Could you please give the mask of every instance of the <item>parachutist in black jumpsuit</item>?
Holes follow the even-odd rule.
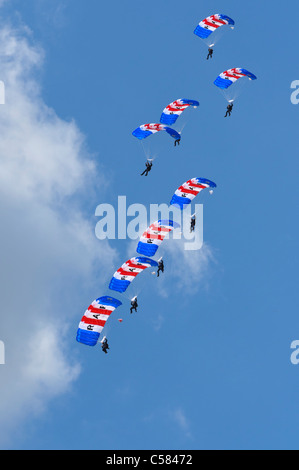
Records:
[[[157,277],[159,277],[160,273],[160,272],[164,273],[164,264],[163,260],[160,260],[158,263]]]
[[[102,350],[106,355],[107,353],[107,349],[110,349],[108,343],[107,339],[105,339],[102,344]]]
[[[231,113],[233,109],[233,105],[232,103],[228,105],[227,108],[226,114],[225,117],[229,116],[227,115],[231,116]]]
[[[196,223],[196,217],[194,216],[192,216],[191,220],[190,233],[193,232],[194,232]]]
[[[136,313],[137,311],[138,304],[137,302],[137,298],[133,300],[132,299],[131,304],[131,305],[130,311],[131,315],[134,309]]]
[[[148,162],[147,160],[146,164],[146,168],[141,175],[142,177],[145,174],[146,177],[151,170],[153,165],[152,162]]]
[[[208,49],[208,54],[207,59],[208,61],[211,57],[212,60],[214,50],[211,48]]]
[[[180,140],[182,139],[178,139],[176,140],[175,141],[174,146],[179,145],[180,145]]]

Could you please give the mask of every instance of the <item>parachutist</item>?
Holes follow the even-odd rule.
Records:
[[[160,272],[164,273],[164,263],[162,257],[158,262],[157,278],[158,276],[159,278]]]
[[[211,58],[212,59],[214,51],[212,48],[210,48],[208,49],[208,53],[207,60],[209,60]]]
[[[138,304],[137,301],[137,297],[134,297],[131,301],[130,315],[131,313],[132,315],[133,311],[134,309],[136,313],[137,311]]]
[[[227,107],[226,115],[223,117],[231,116],[231,115],[233,108],[233,103],[230,103]]]
[[[191,217],[190,233],[193,232],[194,232],[196,223],[196,217],[195,215]]]
[[[146,165],[146,168],[141,175],[141,176],[145,175],[146,177],[151,170],[153,165],[154,164],[150,161],[147,161],[145,165]]]
[[[110,349],[108,343],[107,338],[105,337],[102,343],[102,350],[106,355],[107,353],[107,349]]]
[[[160,258],[160,261],[159,259],[158,264],[157,277],[159,277],[160,273],[160,272],[164,273],[164,263],[162,258]]]
[[[176,140],[175,141],[174,146],[179,145],[180,145],[180,140],[182,139],[178,139]]]

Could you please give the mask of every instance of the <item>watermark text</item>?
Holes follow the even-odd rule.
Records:
[[[193,251],[200,250],[203,245],[203,204],[196,204],[192,210],[195,213],[191,213],[191,204],[184,209],[184,211],[166,204],[150,204],[149,210],[144,204],[136,203],[127,206],[127,200],[126,196],[119,196],[117,208],[110,204],[102,204],[98,205],[95,212],[95,216],[100,218],[95,227],[95,235],[99,240],[103,240],[107,239],[112,240],[123,240],[128,239],[137,241],[140,237],[151,224],[159,220],[170,220],[176,222],[181,228],[172,231],[171,237],[176,240],[184,240],[184,250],[189,251]],[[190,225],[192,216],[196,216],[196,230],[190,230]],[[165,238],[169,238],[168,234]]]
[[[291,84],[291,89],[296,90],[291,93],[291,103],[294,105],[298,105],[299,103],[299,80],[294,80]]]
[[[299,340],[294,340],[291,344],[291,349],[294,350],[291,355],[290,359],[292,364],[294,365],[298,365],[299,363]]]

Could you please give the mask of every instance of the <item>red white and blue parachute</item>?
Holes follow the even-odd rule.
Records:
[[[232,28],[235,24],[235,21],[229,17],[225,15],[221,14],[214,14],[201,21],[196,28],[195,27],[194,33],[202,39],[206,39],[215,31],[220,27],[227,25],[230,25]]]
[[[199,102],[195,100],[185,99],[177,99],[171,103],[164,109],[160,119],[160,122],[164,124],[171,125],[175,123],[180,115],[182,114],[184,110],[191,106],[195,108],[199,107]]]
[[[175,130],[163,124],[157,123],[151,123],[149,124],[144,124],[139,127],[132,132],[133,136],[134,136],[140,140],[144,139],[155,133],[162,131],[166,131],[170,136],[177,140],[180,140],[181,138],[180,134]]]
[[[114,273],[113,277],[110,282],[109,289],[117,291],[121,293],[125,292],[129,286],[136,277],[139,274],[149,267],[157,267],[158,263],[150,258],[142,257],[134,257],[125,263]]]
[[[182,210],[191,203],[194,198],[203,190],[207,188],[215,188],[218,186],[213,182],[204,178],[192,178],[178,188],[172,198],[170,205],[175,205],[173,206],[178,207]]]
[[[223,90],[227,89],[237,81],[242,78],[247,77],[251,80],[256,80],[257,78],[256,76],[247,70],[242,68],[234,68],[226,71],[220,74],[214,82],[214,84],[218,87]]]
[[[151,257],[155,255],[159,247],[163,241],[166,236],[173,230],[180,227],[179,224],[171,220],[159,220],[150,225],[141,237],[137,247],[137,252],[146,256]]]
[[[95,346],[98,342],[101,333],[105,325],[111,314],[117,308],[123,304],[120,301],[112,297],[105,296],[99,298],[93,302],[88,308],[85,313],[79,325],[76,338],[78,342],[90,346]]]

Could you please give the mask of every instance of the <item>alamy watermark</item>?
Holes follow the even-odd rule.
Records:
[[[173,240],[184,240],[184,249],[187,251],[196,251],[201,249],[203,245],[203,204],[195,204],[193,211],[196,211],[191,214],[191,204],[182,211],[172,206],[165,204],[150,204],[149,210],[144,204],[136,203],[127,206],[127,196],[119,196],[117,208],[110,204],[102,204],[98,205],[95,212],[95,216],[100,218],[96,225],[95,230],[96,237],[100,240],[110,239],[108,240],[123,239],[138,240],[145,230],[153,223],[159,220],[171,220],[180,225],[180,228],[173,231],[172,234]],[[190,226],[191,218],[195,216],[196,220],[196,230],[190,230]]]
[[[294,365],[298,365],[299,363],[299,340],[294,340],[291,344],[291,349],[294,350],[291,355],[290,359],[292,364]]]
[[[4,342],[0,340],[0,365],[4,365],[5,363],[5,347]]]
[[[291,93],[291,103],[294,105],[298,105],[299,103],[299,80],[294,80],[291,84],[291,89],[296,90]]]

